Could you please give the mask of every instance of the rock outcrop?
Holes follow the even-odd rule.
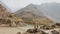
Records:
[[[24,33],[21,34],[49,34],[41,30],[33,29],[29,29]]]

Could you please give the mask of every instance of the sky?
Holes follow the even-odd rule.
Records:
[[[60,3],[60,0],[0,0],[2,2],[10,9],[11,9],[12,12],[14,12],[26,6],[31,3],[40,5],[40,4],[44,3],[48,3],[55,2]]]

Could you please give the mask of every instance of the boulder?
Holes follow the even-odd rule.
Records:
[[[21,32],[17,32],[16,34],[21,34]]]
[[[50,32],[52,32],[52,34],[58,34],[60,33],[55,30],[54,30]]]

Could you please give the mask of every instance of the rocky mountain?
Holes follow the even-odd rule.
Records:
[[[60,11],[60,3],[54,3],[56,2],[52,3],[46,3],[39,5],[38,6],[39,10],[40,8],[39,7],[43,8],[42,11],[43,9],[45,13],[49,16],[56,21],[59,21],[60,23],[60,15],[59,17]]]
[[[0,26],[8,26],[12,27],[21,26],[25,25],[24,21],[19,17],[15,14],[14,13],[10,13],[6,8],[6,7],[1,4],[0,5]]]
[[[16,14],[20,16],[21,16],[22,19],[27,23],[34,23],[35,19],[42,20],[42,21],[47,20],[47,18],[45,14],[36,7],[37,6],[33,4],[29,4],[29,5],[21,9],[14,13]],[[42,17],[43,19],[44,20],[41,19]],[[51,21],[49,18],[48,19]],[[46,23],[47,23],[47,22],[46,21]],[[49,21],[49,23],[50,23],[50,22]]]
[[[29,12],[35,14],[38,18],[40,16],[44,16],[44,13],[43,13],[37,9],[37,7],[33,4],[29,4],[29,5],[21,9],[14,13],[18,14],[22,13],[21,14],[24,12],[28,12],[29,14]]]

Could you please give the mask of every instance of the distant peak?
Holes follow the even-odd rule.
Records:
[[[35,6],[35,5],[31,3],[32,4],[26,5],[29,6]]]
[[[29,5],[35,5],[31,3],[30,3]]]

